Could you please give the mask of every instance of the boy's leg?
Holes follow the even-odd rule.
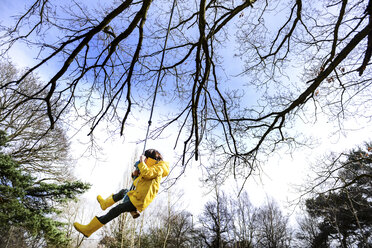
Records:
[[[121,213],[126,212],[137,211],[133,204],[129,201],[125,201],[125,202],[119,204],[114,207],[105,215],[104,216],[98,217],[98,219],[102,224],[106,224],[107,223],[121,214]]]
[[[100,205],[102,210],[106,210],[108,207],[112,206],[115,202],[119,201],[124,198],[124,197],[128,191],[129,190],[123,189],[118,192],[119,193],[113,194],[104,200],[101,195],[98,195],[97,197],[97,201],[98,201]]]
[[[127,189],[123,189],[121,190],[117,193],[113,195],[113,200],[116,202],[124,198],[124,197],[128,191]]]

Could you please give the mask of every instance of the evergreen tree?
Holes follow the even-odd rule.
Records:
[[[39,180],[35,177],[23,171],[21,165],[10,156],[2,152],[6,144],[6,137],[5,132],[0,131],[0,225],[0,230],[2,234],[0,240],[0,244],[8,244],[14,234],[11,229],[14,228],[20,228],[26,230],[26,236],[37,237],[42,240],[42,246],[55,247],[66,247],[68,243],[64,233],[60,228],[66,224],[56,220],[56,216],[59,214],[58,204],[73,199],[78,195],[86,191],[90,186],[79,181],[75,181],[60,183],[51,183],[46,180]]]
[[[372,150],[370,144],[366,144],[366,148],[354,150],[347,154],[347,159],[343,161],[338,160],[334,162],[339,169],[337,175],[333,175],[337,182],[341,182],[324,194],[320,194],[313,198],[307,200],[306,205],[307,211],[311,217],[317,220],[317,227],[319,231],[313,238],[312,243],[312,247],[328,247],[332,242],[337,242],[343,247],[348,247],[352,244],[358,244],[358,247],[372,247],[372,184],[371,180],[372,176]]]

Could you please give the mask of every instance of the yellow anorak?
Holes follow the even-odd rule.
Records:
[[[153,200],[156,196],[158,192],[160,184],[162,178],[168,175],[169,171],[169,163],[164,161],[157,161],[151,158],[147,158],[146,163],[142,162],[138,163],[138,167],[140,171],[140,176],[134,180],[133,185],[134,183],[135,189],[128,192],[127,194],[131,201],[138,211],[143,211]]]

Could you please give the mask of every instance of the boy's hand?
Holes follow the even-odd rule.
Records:
[[[138,177],[140,174],[141,173],[137,170],[136,170],[132,172],[132,177]]]
[[[140,158],[140,162],[145,163],[146,157],[147,156],[141,155]]]

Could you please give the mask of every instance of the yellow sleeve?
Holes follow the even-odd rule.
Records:
[[[142,162],[141,161],[138,165],[139,170],[140,168],[140,173],[143,178],[148,179],[153,179],[159,177],[157,176],[162,176],[163,172],[163,170],[161,166],[154,165],[150,167],[147,166],[146,163]]]

